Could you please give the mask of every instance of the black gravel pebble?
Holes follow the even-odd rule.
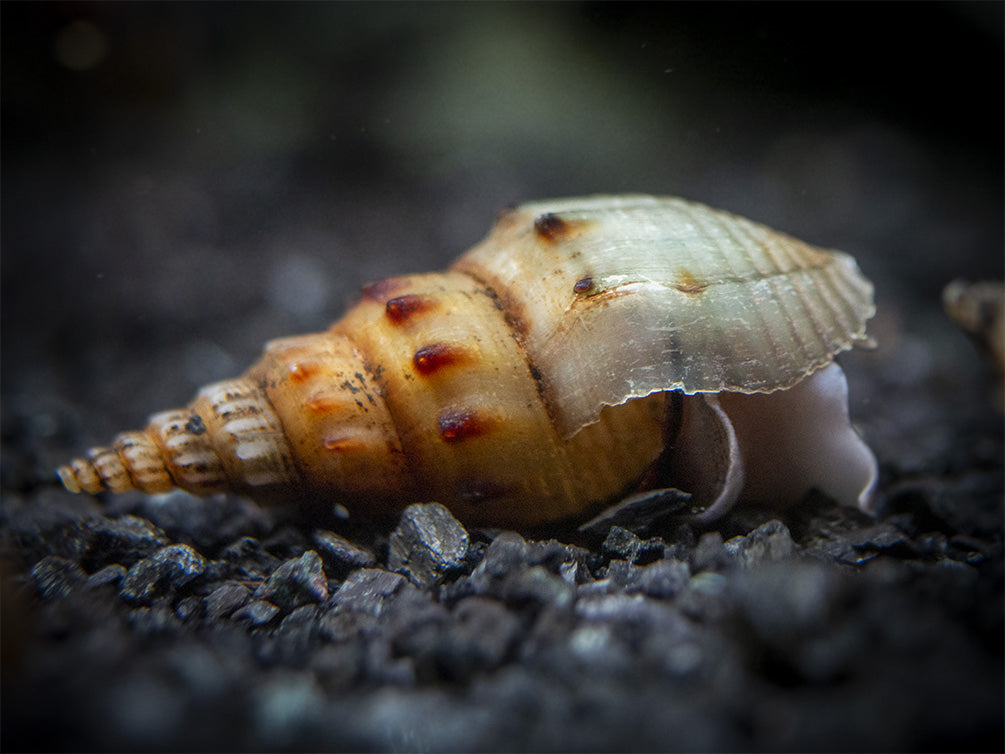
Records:
[[[251,590],[245,585],[233,582],[228,582],[218,587],[205,597],[207,617],[214,621],[228,616],[241,607],[248,603],[251,598]]]
[[[88,587],[97,587],[107,585],[114,585],[118,587],[127,574],[127,570],[122,566],[117,564],[113,564],[105,567],[87,577],[87,583]]]
[[[269,602],[262,600],[255,600],[233,612],[231,617],[234,621],[246,623],[251,626],[260,626],[268,623],[279,614],[280,608]]]
[[[451,570],[460,568],[465,562],[469,540],[468,532],[451,514],[445,507],[437,503],[411,505],[405,509],[398,526],[390,535],[388,560],[390,569],[402,572],[417,585],[426,586],[438,583]]]
[[[263,600],[273,603],[284,612],[289,612],[300,606],[310,602],[323,602],[328,596],[327,580],[321,559],[314,550],[305,552],[302,556],[283,562],[253,594],[255,600]]]
[[[150,557],[137,562],[127,571],[121,583],[120,594],[126,601],[138,604],[150,604],[154,598],[177,591],[198,577],[206,570],[207,562],[202,556],[187,545],[173,545],[160,549]]]
[[[313,533],[312,539],[324,562],[326,572],[336,579],[343,578],[356,568],[369,568],[376,564],[376,558],[372,551],[364,547],[354,543],[330,531],[318,530]]]
[[[35,587],[41,596],[46,599],[53,599],[67,596],[77,586],[86,580],[86,575],[79,565],[64,558],[56,556],[47,556],[34,565],[31,570],[30,575]]]

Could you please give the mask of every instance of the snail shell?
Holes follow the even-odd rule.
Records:
[[[680,199],[632,195],[533,202],[501,213],[490,235],[445,272],[390,278],[364,286],[361,300],[326,332],[273,340],[244,376],[205,387],[187,408],[155,414],[144,431],[128,432],[58,471],[70,492],[138,489],[153,494],[177,487],[202,496],[231,489],[264,501],[326,499],[373,513],[392,513],[418,500],[438,500],[469,524],[528,526],[582,514],[640,488],[680,487],[693,495],[695,516],[714,518],[740,498],[780,505],[794,502],[814,485],[843,501],[867,506],[875,478],[875,458],[848,423],[846,384],[834,354],[866,341],[865,322],[874,312],[871,287],[848,254],[819,249],[740,217]]]

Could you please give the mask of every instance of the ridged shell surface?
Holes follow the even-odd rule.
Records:
[[[590,197],[530,203],[502,214],[489,237],[458,260],[453,267],[485,282],[503,300],[530,360],[543,377],[545,391],[559,429],[565,437],[597,419],[601,408],[658,391],[763,393],[788,388],[831,361],[834,355],[865,339],[865,322],[874,312],[871,286],[848,254],[819,249],[744,218],[681,199],[634,195]]]

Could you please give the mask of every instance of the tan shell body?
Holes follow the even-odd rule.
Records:
[[[125,433],[58,472],[68,490],[165,492],[175,486],[202,496],[231,489],[261,500],[323,498],[366,512],[392,513],[412,502],[438,500],[469,524],[528,526],[577,515],[647,484],[657,465],[666,470],[665,452],[687,420],[686,395],[722,393],[745,394],[786,390],[832,362],[835,354],[865,339],[865,322],[873,314],[872,289],[849,255],[818,249],[750,221],[685,200],[644,196],[600,197],[533,203],[502,213],[489,237],[461,257],[447,272],[391,278],[365,286],[361,300],[326,332],[271,341],[261,360],[240,378],[207,386],[187,408],[154,415],[145,431]],[[692,449],[678,456],[709,457]]]

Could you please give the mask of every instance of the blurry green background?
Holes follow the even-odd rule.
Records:
[[[2,373],[5,415],[53,416],[48,431],[67,422],[65,407],[87,407],[82,428],[90,441],[141,421],[149,411],[184,402],[198,384],[239,373],[270,337],[321,328],[340,314],[362,282],[386,275],[439,268],[485,234],[497,209],[523,200],[600,192],[672,193],[738,212],[815,243],[850,250],[878,285],[880,339],[928,362],[972,356],[939,311],[938,292],[950,278],[1002,275],[1002,4],[514,3],[2,3],[2,12]]]

